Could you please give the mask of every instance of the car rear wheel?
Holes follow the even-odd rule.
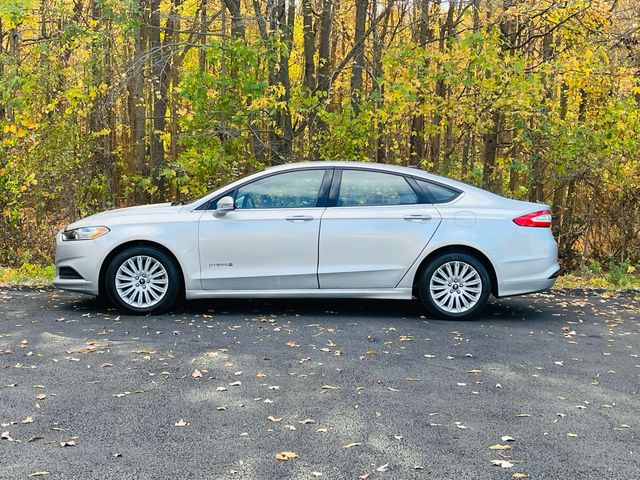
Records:
[[[161,250],[150,246],[137,246],[126,249],[115,256],[107,268],[105,282],[107,294],[112,303],[123,310],[135,314],[160,313],[171,307],[175,302],[180,290],[180,274],[174,260]]]
[[[420,299],[430,314],[439,318],[450,319],[466,319],[474,317],[486,306],[491,289],[490,278],[485,266],[473,256],[462,253],[448,253],[440,256],[433,260],[421,274],[418,287]]]

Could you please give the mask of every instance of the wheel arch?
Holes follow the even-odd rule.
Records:
[[[412,291],[414,296],[417,296],[418,281],[425,268],[436,258],[441,255],[449,253],[464,253],[472,256],[482,263],[489,275],[491,283],[491,292],[494,296],[498,297],[498,285],[496,271],[490,259],[481,251],[473,247],[466,245],[448,245],[439,248],[431,252],[422,260],[415,273],[412,286]]]
[[[137,246],[146,246],[153,247],[160,250],[172,259],[177,267],[180,277],[180,294],[178,295],[184,296],[186,289],[185,278],[182,265],[174,253],[167,247],[159,243],[148,240],[132,240],[116,246],[107,254],[102,263],[99,274],[99,295],[103,295],[106,291],[105,289],[106,275],[107,270],[113,258],[121,252],[129,248]]]

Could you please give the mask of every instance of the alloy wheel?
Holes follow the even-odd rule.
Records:
[[[478,302],[482,293],[482,280],[478,271],[471,265],[462,261],[449,261],[440,266],[433,274],[430,279],[429,288],[430,294],[433,301],[437,306],[446,312],[451,313],[463,313],[472,309]]]
[[[162,263],[153,257],[145,255],[139,255],[128,258],[120,265],[115,276],[115,285],[117,293],[121,300],[130,306],[141,308],[152,307],[158,304],[163,298],[167,292],[169,285],[169,280],[167,271]]]

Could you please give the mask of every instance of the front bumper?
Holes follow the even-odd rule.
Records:
[[[107,246],[103,238],[92,240],[62,241],[62,231],[56,235],[56,270],[53,284],[56,288],[95,295],[99,295],[99,280],[100,268],[107,252]],[[61,270],[64,266],[74,270],[79,278],[68,278],[65,274],[61,275]]]

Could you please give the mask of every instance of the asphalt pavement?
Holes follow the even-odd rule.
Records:
[[[457,322],[427,319],[417,302],[312,300],[192,301],[167,315],[139,317],[123,315],[92,297],[46,289],[0,289],[0,479],[22,479],[34,474],[47,479],[494,479],[640,479],[640,295],[631,293],[611,297],[580,291],[563,291],[493,301],[478,320]]]

